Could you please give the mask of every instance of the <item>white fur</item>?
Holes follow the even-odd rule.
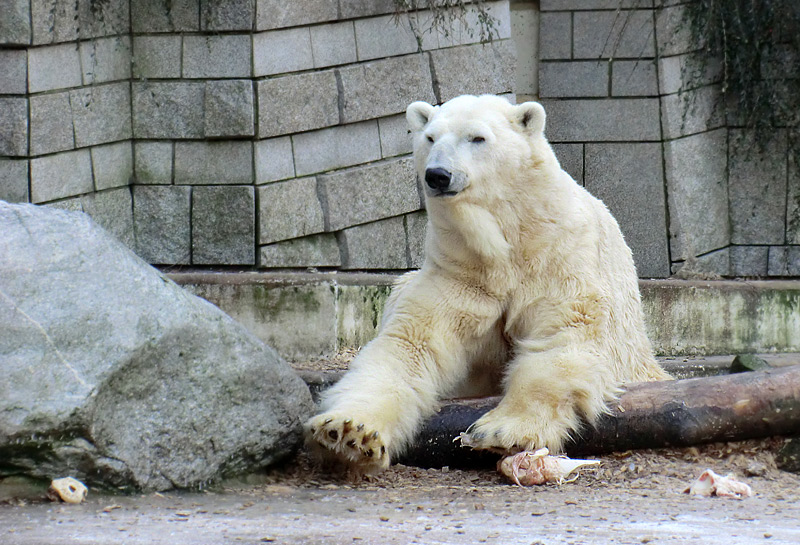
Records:
[[[429,219],[425,262],[420,271],[403,276],[389,300],[381,332],[355,359],[349,372],[323,396],[322,413],[307,423],[311,440],[336,458],[369,470],[383,467],[410,442],[423,419],[433,413],[441,397],[462,393],[479,396],[501,388],[505,395],[499,405],[470,427],[470,440],[479,448],[507,451],[547,447],[556,452],[583,421],[593,422],[618,393],[621,383],[669,378],[656,363],[645,334],[634,262],[617,224],[603,203],[591,196],[563,171],[544,136],[545,112],[537,102],[515,106],[495,96],[462,96],[436,107],[421,102],[410,105],[406,114],[414,135],[414,153],[419,177],[424,180],[426,168],[447,168],[459,190],[455,196],[425,195]]]

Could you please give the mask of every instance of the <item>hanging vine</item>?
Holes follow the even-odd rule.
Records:
[[[451,38],[458,40],[460,33],[465,33],[470,39],[474,39],[476,35],[481,43],[490,42],[499,36],[498,28],[499,22],[497,18],[493,16],[485,0],[394,0],[396,18],[405,17],[408,21],[411,29],[417,41],[418,49],[422,51],[425,35],[432,35],[438,33],[446,38]]]
[[[721,89],[728,120],[737,120],[736,124],[748,128],[761,129],[799,124],[800,118],[800,3],[795,0],[695,0],[685,5],[685,16],[693,41],[704,49],[707,54],[721,62],[722,72]]]

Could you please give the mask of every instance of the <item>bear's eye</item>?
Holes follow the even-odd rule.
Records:
[[[485,138],[481,136],[473,136],[469,138],[470,143],[479,144],[485,142]]]
[[[432,143],[434,142],[434,138],[430,135],[426,135],[428,136],[426,137],[428,142]]]

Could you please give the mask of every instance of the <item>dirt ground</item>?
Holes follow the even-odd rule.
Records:
[[[800,477],[775,468],[774,454],[784,441],[774,439],[682,449],[631,452],[602,457],[600,467],[584,470],[575,482],[523,488],[505,482],[496,471],[428,470],[397,465],[380,475],[361,479],[333,477],[314,468],[304,456],[246,482],[230,483],[202,492],[119,496],[91,493],[83,505],[70,505],[16,500],[0,505],[0,543],[7,545],[140,543],[157,544],[283,543],[288,544],[445,544],[503,543],[512,544],[677,544],[800,543]],[[682,492],[706,467],[722,474],[733,472],[752,487],[755,496],[742,500],[713,497],[693,497]]]

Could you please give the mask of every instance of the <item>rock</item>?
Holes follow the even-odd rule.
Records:
[[[730,372],[733,373],[737,373],[763,370],[771,368],[771,365],[765,360],[753,354],[738,354],[731,363]]]
[[[103,231],[84,214],[28,205],[11,205],[0,201],[0,446],[0,478],[15,474],[44,479],[70,474],[90,485],[159,490],[200,486],[224,476],[253,471],[291,455],[302,441],[301,423],[311,414],[313,405],[307,386],[276,353],[207,301],[184,291]]]

